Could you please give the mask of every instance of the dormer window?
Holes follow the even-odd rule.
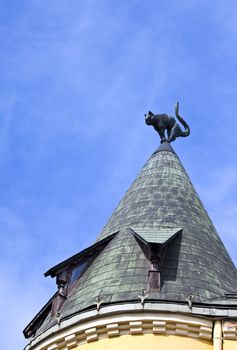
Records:
[[[85,262],[75,266],[68,266],[65,270],[60,272],[56,277],[56,283],[58,287],[58,291],[53,301],[52,305],[52,309],[51,313],[52,317],[56,317],[60,311],[67,298],[67,296],[70,290],[73,286],[75,282],[79,279],[86,268],[89,264],[89,262]]]
[[[75,267],[74,267],[71,269],[68,283],[68,286],[71,287],[80,277],[85,268],[86,268],[87,262],[85,262],[81,264]]]
[[[178,234],[182,232],[182,228],[170,227],[156,227],[132,227],[131,230],[150,262],[150,266],[148,274],[149,290],[160,291],[162,284],[161,271],[162,273],[162,265],[164,262],[166,251],[167,246]]]
[[[61,309],[66,301],[67,297],[71,290],[74,286],[77,281],[79,281],[82,275],[90,265],[92,261],[96,258],[105,247],[113,238],[117,232],[115,232],[86,249],[66,260],[60,263],[49,270],[44,274],[47,276],[56,277],[56,282],[58,290],[52,300],[51,317],[58,317]]]
[[[149,273],[149,285],[150,289],[155,289],[160,290],[160,269],[161,271],[160,262],[159,249],[159,245],[155,244],[154,244],[150,246],[149,253],[150,266]]]

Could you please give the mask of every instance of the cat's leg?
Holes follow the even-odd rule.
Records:
[[[165,128],[160,128],[155,130],[158,132],[161,139],[161,143],[165,142],[166,141],[165,132]]]
[[[177,136],[177,131],[175,127],[175,125],[170,131],[170,135],[168,137],[168,142],[172,142],[175,141],[175,140],[178,135]]]

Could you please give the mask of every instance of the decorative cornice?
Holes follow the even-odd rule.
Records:
[[[126,314],[121,314],[95,318],[82,324],[83,323],[74,324],[67,328],[61,329],[60,324],[58,327],[58,331],[56,331],[46,338],[39,340],[38,342],[34,341],[26,347],[27,350],[58,350],[64,348],[71,349],[77,346],[104,338],[110,338],[128,334],[132,335],[143,334],[179,335],[189,337],[210,340],[212,339],[212,332],[213,322],[209,320],[200,317],[178,314],[139,312],[135,314],[128,313]]]

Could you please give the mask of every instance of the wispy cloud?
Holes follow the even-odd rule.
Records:
[[[193,176],[199,192],[220,232],[231,250],[232,256],[236,262],[236,254],[233,249],[236,206],[236,156],[234,150],[236,146],[235,128],[236,62],[236,13],[234,1],[217,1],[214,8],[212,1],[115,1],[103,0],[79,1],[75,0],[61,1],[49,0],[46,4],[39,0],[0,4],[0,72],[1,76],[0,93],[0,173],[1,273],[6,283],[2,292],[3,308],[6,315],[5,341],[8,350],[19,348],[21,330],[48,298],[55,287],[54,282],[43,278],[42,273],[52,265],[75,253],[93,242],[113,208],[148,157],[160,143],[156,134],[144,126],[144,114],[149,109],[156,113],[163,112],[173,113],[174,102],[179,98],[183,115],[191,125],[192,135],[185,145],[179,140],[175,146]],[[20,317],[13,316],[8,311],[8,303]]]

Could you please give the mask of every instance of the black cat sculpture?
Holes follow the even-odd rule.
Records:
[[[188,125],[184,120],[179,114],[179,102],[177,102],[175,109],[175,113],[177,118],[184,127],[185,129],[183,132],[181,128],[174,117],[171,117],[166,114],[153,114],[150,110],[147,115],[146,113],[145,116],[145,121],[147,125],[152,125],[154,128],[158,133],[161,139],[161,143],[165,142],[165,141],[169,142],[169,143],[174,141],[177,137],[185,137],[189,136],[190,132],[190,129]],[[167,137],[166,139],[165,130],[167,133]]]

